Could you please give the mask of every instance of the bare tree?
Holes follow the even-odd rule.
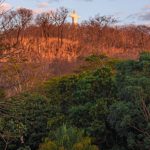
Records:
[[[21,39],[18,39],[21,37],[21,33],[23,33],[23,32],[29,24],[31,22],[33,14],[31,10],[23,8],[21,8],[15,11],[11,10],[10,10],[2,14],[0,20],[0,34],[1,32],[0,39],[1,52],[0,55],[0,60],[6,58],[12,57],[14,54],[19,53],[20,50],[18,46],[19,46],[20,43],[19,43]]]
[[[22,27],[20,28],[24,28],[27,27],[29,25],[33,18],[33,14],[32,10],[24,8],[21,8],[16,11],[17,15],[19,21],[18,21],[20,26]]]
[[[64,8],[65,7],[61,7],[55,11],[51,11],[51,13],[53,21],[57,27],[57,31],[58,35],[57,34],[58,38],[58,48],[60,45],[60,43],[62,47],[63,41],[63,35],[64,25],[69,12],[68,9]]]
[[[53,23],[52,17],[50,13],[49,12],[45,12],[47,13],[38,14],[35,21],[37,25],[38,24],[40,28],[41,26],[42,32],[42,38],[43,36],[47,39],[49,36],[49,31],[50,33],[49,29],[50,27]]]

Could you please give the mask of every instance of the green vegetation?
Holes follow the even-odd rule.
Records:
[[[53,139],[46,139],[45,143],[41,144],[39,150],[98,150],[97,146],[93,145],[91,145],[91,138],[87,137],[84,136],[84,132],[72,127],[69,128],[65,125],[64,125],[58,129],[54,135],[54,141],[50,141]]]
[[[7,106],[7,113],[1,116],[0,117],[0,149],[15,150],[149,150],[150,148],[150,53],[143,52],[138,61],[130,60],[119,61],[102,56],[91,56],[86,58],[87,64],[80,68],[78,74],[70,75],[51,79],[45,83],[35,91],[31,93],[24,93],[18,96],[11,98]],[[0,101],[6,102],[2,93],[0,94],[3,100]]]

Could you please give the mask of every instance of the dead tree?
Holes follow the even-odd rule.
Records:
[[[5,58],[10,58],[8,57],[12,56],[20,51],[19,48],[21,34],[29,24],[32,19],[32,15],[33,15],[31,10],[23,8],[21,8],[15,11],[10,10],[2,14],[0,20],[0,49],[1,47],[0,60],[1,60]]]
[[[36,24],[41,28],[42,32],[42,37],[45,37],[47,39],[49,36],[50,30],[49,32],[50,27],[53,23],[52,17],[50,13],[47,12],[47,13],[38,14],[35,20]]]
[[[63,42],[63,35],[64,25],[69,12],[68,9],[64,8],[65,7],[61,7],[55,11],[51,11],[52,18],[54,23],[57,27],[57,31],[58,41],[58,47],[61,46],[62,46]]]

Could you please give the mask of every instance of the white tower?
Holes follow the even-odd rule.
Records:
[[[72,24],[76,24],[74,25],[78,24],[78,18],[79,20],[80,16],[79,17],[75,10],[70,14],[70,16],[72,19]]]

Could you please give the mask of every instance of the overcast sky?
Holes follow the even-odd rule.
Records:
[[[69,9],[70,10],[76,10],[81,17],[80,21],[87,19],[92,16],[97,15],[95,14],[116,16],[122,23],[139,23],[150,24],[150,0],[5,0],[5,7],[9,7],[18,8],[23,7],[33,9],[35,13],[41,12],[45,10],[54,9],[63,6]]]

